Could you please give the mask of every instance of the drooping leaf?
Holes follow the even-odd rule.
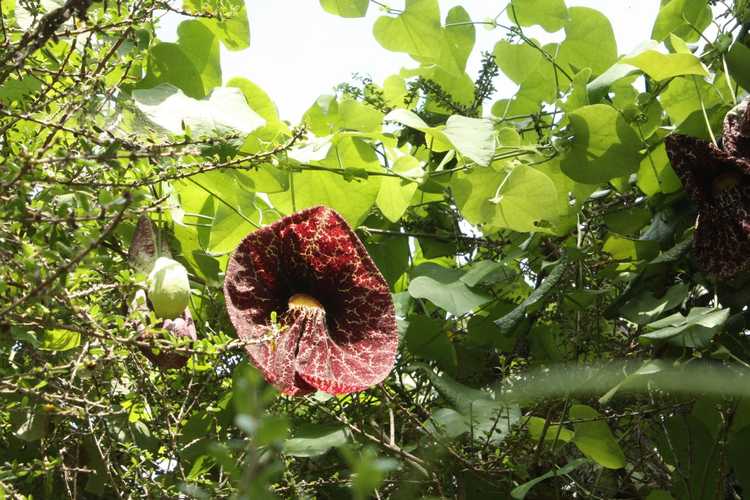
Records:
[[[572,405],[568,414],[574,421],[579,419],[584,421],[574,423],[575,433],[573,442],[583,454],[605,468],[612,469],[620,469],[626,466],[625,456],[620,446],[611,431],[605,419],[594,409],[585,405]]]
[[[661,81],[678,76],[689,75],[708,76],[708,71],[702,63],[699,58],[691,53],[678,53],[666,54],[653,50],[647,50],[636,55],[621,59],[620,63],[628,64],[637,67],[656,81]]]
[[[640,337],[654,341],[661,341],[665,340],[680,346],[693,347],[702,347],[708,344],[715,335],[720,332],[729,317],[730,309],[717,309],[705,307],[694,307],[689,312],[687,316],[677,313],[646,325],[647,332]]]
[[[550,293],[555,289],[562,279],[567,268],[567,258],[563,258],[555,267],[545,279],[540,286],[535,289],[525,300],[509,313],[495,321],[502,334],[508,334],[512,332],[525,316],[527,309],[546,297]]]
[[[458,152],[474,161],[478,164],[484,166],[489,165],[495,153],[495,137],[493,125],[490,120],[465,117],[458,115],[454,115],[448,118],[445,128],[443,132],[453,145]]]
[[[567,428],[558,424],[551,424],[546,426],[546,433],[545,430],[545,419],[538,417],[529,417],[526,423],[526,427],[532,439],[537,441],[543,439],[547,441],[554,441],[558,440],[562,442],[570,442],[574,437],[574,432]]]

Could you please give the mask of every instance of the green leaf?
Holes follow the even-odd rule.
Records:
[[[747,460],[747,450],[750,449],[750,426],[745,426],[730,437],[727,453],[729,462],[737,479],[740,483],[744,491],[750,491],[750,461]]]
[[[269,195],[272,205],[287,215],[301,209],[322,204],[331,207],[340,213],[353,228],[359,226],[367,216],[379,193],[382,178],[372,176],[365,179],[359,178],[348,180],[338,173],[306,170],[293,174],[295,208],[292,204],[292,191]],[[356,138],[344,137],[331,149],[323,162],[314,162],[332,169],[357,168],[365,171],[382,171],[375,154],[369,145]]]
[[[503,73],[515,83],[522,84],[536,72],[539,65],[544,64],[544,56],[539,50],[526,43],[514,44],[506,40],[500,40],[494,47],[493,54],[499,67]]]
[[[227,82],[226,86],[239,88],[242,92],[250,108],[265,120],[269,125],[274,124],[280,124],[280,121],[277,108],[275,104],[264,90],[252,82],[242,77],[234,77]]]
[[[536,169],[548,177],[556,187],[558,197],[555,204],[552,199],[547,202],[550,206],[550,215],[554,206],[557,216],[548,215],[547,220],[551,225],[540,229],[559,235],[567,234],[578,223],[578,213],[585,202],[598,187],[594,185],[579,183],[573,180],[562,171],[559,158],[553,158],[537,166]]]
[[[561,441],[566,443],[571,441],[574,437],[574,432],[567,428],[558,424],[552,424],[548,425],[544,433],[546,419],[538,417],[529,417],[526,423],[526,427],[532,440],[538,441],[543,438],[546,441]]]
[[[190,20],[181,22],[178,28],[178,44],[184,53],[193,65],[202,84],[204,97],[211,89],[221,86],[222,82],[219,42],[215,35],[202,20]]]
[[[383,87],[384,98],[386,105],[394,108],[398,108],[405,105],[405,100],[408,96],[405,79],[399,75],[390,75],[384,80]]]
[[[81,342],[81,333],[64,329],[51,329],[44,331],[40,339],[39,348],[43,350],[58,351],[66,351],[78,347]]]
[[[225,205],[219,204],[214,215],[208,247],[207,251],[213,254],[221,254],[234,250],[243,238],[258,227],[249,222],[235,211]]]
[[[168,84],[178,88],[187,96],[194,99],[202,99],[208,94],[199,73],[194,64],[179,45],[174,43],[159,43],[151,47],[148,56],[148,69],[146,77],[135,86],[139,89],[147,89]]]
[[[465,67],[460,64],[466,52],[465,42],[460,43],[455,50],[451,43],[456,42],[456,38],[452,37],[450,43],[441,24],[438,0],[407,0],[404,11],[396,17],[382,16],[378,18],[373,27],[373,35],[383,48],[391,51],[407,53],[416,60],[425,64],[436,64],[450,73],[462,73]]]
[[[184,8],[199,11],[208,10],[215,13],[221,11],[231,10],[234,15],[202,20],[206,25],[230,51],[237,51],[247,49],[250,45],[250,32],[246,9],[244,0],[184,0]]]
[[[405,337],[407,347],[410,353],[429,361],[436,361],[440,369],[450,374],[455,374],[457,366],[457,358],[455,349],[447,334],[446,324],[444,320],[435,319],[419,315],[407,317],[408,325]]]
[[[603,467],[610,469],[620,469],[625,467],[625,455],[610,430],[606,420],[594,409],[585,405],[572,405],[568,414],[572,420],[587,420],[574,423],[575,433],[573,442],[583,454]]]
[[[185,95],[180,89],[168,84],[162,84],[152,89],[133,90],[133,98],[137,108],[144,113],[149,120],[160,127],[174,134],[183,134],[183,124],[188,126],[193,134],[208,134],[218,131],[235,131],[248,134],[264,125],[265,121],[256,112],[249,108],[244,96],[238,88],[216,88],[207,100],[196,100]]]
[[[328,13],[346,18],[355,18],[364,17],[367,12],[369,4],[369,0],[320,0],[321,7]]]
[[[669,288],[670,289],[660,297],[655,296],[652,290],[645,290],[640,294],[627,302],[620,308],[620,314],[625,318],[637,324],[645,324],[653,321],[663,313],[671,310],[680,305],[687,296],[690,290],[689,286],[683,283],[679,283]]]
[[[569,68],[573,74],[585,68],[591,68],[594,74],[601,74],[616,62],[618,55],[616,42],[610,21],[606,16],[597,10],[584,7],[570,7],[568,11],[570,19],[565,26],[566,37],[560,46],[556,61],[564,67]]]
[[[419,266],[416,270],[418,277],[414,278],[409,285],[409,294],[415,298],[424,298],[450,313],[456,315],[465,314],[490,301],[491,297],[471,290],[461,279],[465,272],[459,270],[445,268],[436,264],[427,263]]]
[[[324,137],[334,133],[338,129],[339,119],[339,107],[338,102],[335,96],[327,95],[322,95],[316,99],[316,101],[306,112],[303,118],[305,123],[316,136],[320,137]]]
[[[453,439],[469,432],[470,428],[466,419],[461,413],[449,408],[441,408],[432,413],[428,420],[424,422],[424,427],[426,431],[440,436],[444,436]]]
[[[480,165],[485,166],[489,165],[495,153],[495,136],[493,124],[490,120],[484,119],[470,118],[458,115],[453,115],[448,118],[445,129],[442,131],[459,153],[471,159]]]
[[[750,90],[750,48],[739,42],[735,42],[726,55],[726,61],[729,72],[734,79],[746,90]]]
[[[460,383],[445,374],[438,375],[429,367],[420,363],[415,363],[414,366],[423,370],[442,397],[446,399],[465,420],[465,432],[470,432],[475,440],[495,444],[501,443],[509,433],[511,429],[521,418],[520,411],[517,405],[509,405],[493,400],[489,393],[471,388]],[[453,432],[460,432],[460,424],[456,422],[455,415],[443,415],[450,417]]]
[[[646,195],[651,196],[660,192],[667,194],[673,193],[679,191],[682,187],[682,183],[672,168],[670,161],[667,155],[664,143],[662,141],[657,147],[646,154],[641,162],[637,177],[637,185]]]
[[[526,26],[539,25],[548,32],[555,32],[561,29],[568,20],[568,10],[565,4],[564,0],[512,0],[508,15],[513,20],[517,21],[520,26]]]
[[[674,498],[668,491],[664,490],[652,490],[646,498],[646,500],[674,500]]]
[[[706,346],[715,335],[720,332],[729,317],[730,309],[717,309],[706,307],[695,307],[690,309],[687,316],[677,313],[657,321],[647,324],[646,328],[649,332],[640,336],[641,339],[648,339],[654,341],[666,340],[679,346],[700,348]]]
[[[28,75],[20,79],[12,78],[7,79],[0,87],[0,103],[9,104],[14,101],[18,101],[35,92],[42,87],[42,82],[38,79]]]
[[[313,457],[323,455],[331,448],[345,445],[348,441],[347,433],[346,429],[338,425],[306,423],[295,429],[293,438],[285,439],[283,447],[284,453],[290,456],[299,457]]]
[[[393,121],[414,129],[425,132],[427,145],[434,151],[448,151],[451,147],[451,143],[445,135],[442,128],[436,127],[431,127],[424,122],[417,114],[409,110],[398,108],[388,113],[384,118],[385,121]]]
[[[446,17],[445,36],[458,68],[464,70],[469,57],[474,47],[476,39],[475,28],[467,11],[461,6],[457,6],[450,9]]]
[[[407,0],[403,13],[394,18],[385,16],[379,17],[373,27],[373,34],[376,40],[387,50],[407,53],[417,60],[422,62],[433,61],[440,58],[440,41],[443,39],[439,7],[437,0]]]
[[[395,222],[399,221],[401,217],[409,206],[414,194],[418,188],[419,184],[410,180],[391,177],[387,177],[382,180],[376,201],[378,207],[388,220]],[[416,158],[412,156],[402,156],[395,161],[392,168],[392,172],[401,174],[408,177],[421,177],[423,170],[421,166],[421,162]]]
[[[711,500],[717,498],[717,486],[721,481],[723,454],[717,450],[717,441],[702,422],[691,414],[682,416],[673,416],[666,419],[662,428],[667,431],[658,436],[657,443],[659,451],[667,463],[672,465],[675,469],[672,475],[672,492],[674,497],[678,499],[690,498],[697,500]]]
[[[603,246],[603,251],[611,255],[614,260],[621,261],[635,261],[650,260],[656,257],[659,252],[659,246],[658,241],[632,239],[610,234]]]
[[[563,476],[569,474],[579,467],[589,462],[589,460],[584,458],[580,458],[570,462],[562,467],[556,468],[521,485],[515,488],[511,491],[511,495],[514,499],[523,500],[532,488],[541,482],[550,478]]]
[[[710,24],[712,17],[711,10],[706,1],[702,0],[663,0],[652,31],[651,38],[657,41],[664,41],[670,34],[674,34],[688,42],[694,42],[699,40],[701,32]]]
[[[380,132],[383,119],[383,113],[365,104],[352,99],[347,98],[338,103],[339,120],[340,118],[339,126],[343,129],[348,129],[366,132]]]
[[[647,50],[634,56],[622,58],[619,63],[630,64],[640,69],[656,81],[661,81],[678,76],[689,75],[708,76],[708,71],[697,56],[691,53],[675,53],[665,54],[652,50]]]
[[[564,257],[552,270],[544,280],[525,300],[509,313],[494,322],[499,328],[501,333],[506,335],[512,332],[525,316],[527,309],[548,296],[557,286],[561,281],[567,268],[567,258]]]
[[[659,97],[660,102],[674,125],[681,126],[692,119],[696,119],[704,138],[708,137],[705,128],[705,120],[702,113],[701,104],[710,112],[712,108],[721,105],[732,106],[731,95],[726,87],[721,88],[717,85],[712,85],[704,81],[704,79],[692,76],[674,78]]]
[[[505,263],[486,260],[481,260],[472,262],[470,269],[460,278],[467,286],[472,287],[482,284],[495,284],[499,282],[506,282],[511,281],[517,277],[517,273]]]
[[[610,106],[601,104],[596,104],[580,108],[569,114],[571,128],[575,136],[571,148],[563,158],[561,166],[566,175],[579,182],[590,184],[597,184],[634,173],[639,169],[641,160],[641,142],[636,131],[629,125],[617,110]]]
[[[485,225],[488,233],[506,228],[521,232],[531,232],[540,230],[542,221],[554,219],[558,217],[557,190],[553,182],[543,173],[531,166],[519,165],[512,168],[502,168],[503,164],[495,165],[490,167],[474,169],[454,175],[451,185],[458,207],[464,217],[473,224]]]
[[[493,114],[500,116],[507,114],[519,114],[536,112],[539,102],[553,102],[557,95],[557,83],[560,78],[553,65],[548,61],[543,53],[553,58],[559,47],[555,44],[548,44],[544,46],[532,39],[530,44],[515,44],[505,41],[501,41],[496,44],[493,53],[499,68],[510,78],[521,86],[511,102],[502,111],[493,106]]]
[[[16,409],[10,412],[10,422],[13,428],[13,433],[17,438],[27,442],[31,442],[39,440],[47,434],[49,419],[49,414],[43,411],[38,407],[29,407],[25,409]]]
[[[392,288],[409,267],[409,239],[405,237],[384,235],[382,238],[368,238],[365,244],[369,254],[373,259],[378,268]],[[407,298],[409,294],[405,294]]]
[[[587,89],[589,101],[595,103],[600,102],[606,95],[611,86],[620,80],[638,71],[638,68],[628,64],[616,63],[598,76],[593,80],[587,84]]]

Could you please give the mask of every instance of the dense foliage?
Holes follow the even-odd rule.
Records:
[[[747,1],[663,0],[649,40],[627,57],[618,52],[610,20],[594,9],[566,6],[563,0],[511,0],[496,19],[477,21],[461,6],[441,13],[438,0],[411,0],[388,7],[373,0],[319,0],[324,10],[347,19],[381,8],[372,34],[385,50],[409,54],[415,65],[380,82],[358,78],[317,99],[299,124],[283,122],[265,91],[242,77],[223,82],[219,53],[249,47],[249,25],[243,0],[77,0],[1,0],[0,64],[0,498],[424,498],[740,498],[750,493],[750,469],[744,455],[750,446],[748,275],[734,270],[717,279],[692,247],[696,225],[733,223],[721,211],[708,221],[668,161],[664,138],[674,133],[721,143],[723,117],[750,91],[750,5]],[[245,235],[299,209],[317,205],[333,207],[355,229],[392,289],[401,337],[396,367],[384,383],[353,395],[283,397],[248,363],[226,312],[223,285],[228,256]],[[131,305],[148,278],[127,259],[134,228],[143,214],[152,219],[158,243],[188,269],[197,341],[171,336],[153,313]],[[165,13],[184,15],[176,42],[160,42],[155,29]],[[185,367],[161,370],[149,360],[170,351],[190,358]],[[477,25],[497,33],[495,47],[474,47]],[[518,85],[513,95],[493,96],[501,73]],[[481,73],[466,74],[467,58],[484,49]],[[732,254],[734,241],[716,239],[717,255]]]

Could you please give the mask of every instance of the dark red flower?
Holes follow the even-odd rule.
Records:
[[[750,267],[750,108],[746,101],[727,115],[724,124],[721,148],[707,141],[679,134],[673,134],[665,139],[666,149],[674,170],[683,182],[685,190],[697,205],[699,214],[694,243],[694,249],[697,261],[706,272],[721,278],[728,278]]]
[[[189,356],[178,351],[166,350],[156,353],[151,348],[140,346],[142,352],[149,360],[161,369],[176,369],[184,367],[187,363]],[[161,327],[167,330],[175,337],[187,337],[193,341],[197,341],[197,334],[195,325],[190,312],[189,308],[186,308],[182,317],[164,320]],[[138,340],[146,341],[150,341],[154,335],[141,327],[141,333]]]
[[[266,379],[287,395],[302,395],[318,389],[333,394],[344,394],[363,390],[381,382],[392,369],[398,345],[398,338],[394,308],[388,285],[359,240],[339,214],[326,207],[318,206],[295,213],[250,234],[242,241],[229,260],[224,287],[228,314],[241,340],[247,341],[246,350],[253,363],[262,370]]]

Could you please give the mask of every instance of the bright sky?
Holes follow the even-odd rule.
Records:
[[[377,83],[404,67],[417,67],[408,55],[386,51],[372,37],[372,26],[376,18],[384,14],[377,5],[371,4],[366,18],[346,19],[326,13],[320,6],[318,0],[246,0],[251,30],[251,48],[241,52],[222,51],[222,69],[225,82],[235,76],[242,76],[261,86],[277,104],[282,118],[295,124],[320,94],[330,93],[335,84],[350,80],[353,73],[368,74]],[[567,6],[588,6],[601,11],[612,21],[620,55],[628,53],[641,43],[648,40],[660,0],[567,0]],[[510,0],[440,0],[442,18],[455,5],[463,5],[475,21],[494,18]],[[489,30],[477,25],[477,42],[467,69],[472,79],[476,76],[482,50],[491,51],[497,41],[505,36],[505,30]],[[550,36],[539,30],[527,30],[527,33],[545,42],[562,39],[561,34]],[[500,86],[497,97],[509,97],[516,88],[508,82]],[[403,8],[403,0],[387,0],[392,8]],[[163,34],[162,39],[171,38]]]

